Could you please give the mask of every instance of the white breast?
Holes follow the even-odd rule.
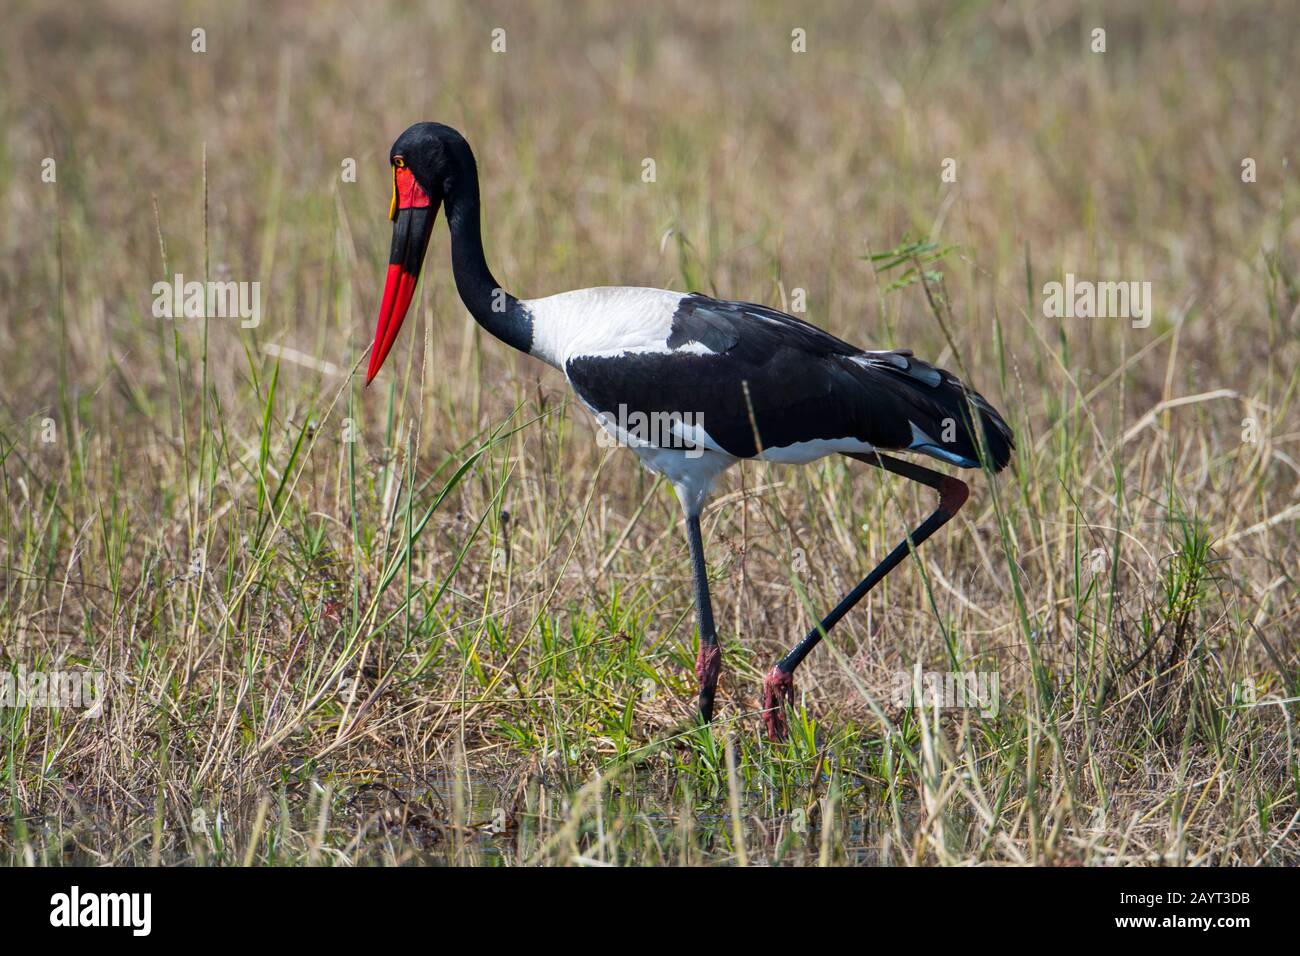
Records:
[[[554,367],[563,369],[565,362],[575,355],[654,351],[666,351],[673,317],[683,294],[666,290],[635,287],[600,287],[572,291],[544,298],[522,301],[533,318],[533,340],[531,354]]]

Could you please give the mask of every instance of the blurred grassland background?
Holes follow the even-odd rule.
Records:
[[[1294,717],[1300,688],[1300,449],[1294,7],[1284,3],[140,3],[55,4],[8,3],[0,43],[0,664],[12,671],[103,670],[109,694],[97,710],[0,709],[0,857],[11,863],[849,863],[1274,864],[1300,861]],[[478,331],[455,295],[440,224],[405,332],[374,387],[351,373],[370,343],[390,237],[388,145],[408,124],[430,118],[460,128],[479,155],[488,261],[507,289],[526,297],[603,284],[668,286],[785,307],[804,289],[809,319],[866,348],[907,347],[964,375],[1004,412],[1017,432],[1017,457],[995,483],[976,473],[967,510],[847,618],[798,674],[800,708],[789,745],[763,741],[755,711],[765,669],[932,506],[927,498],[845,460],[733,470],[704,520],[726,666],[713,730],[692,730],[694,633],[687,551],[677,501],[624,451],[605,449],[559,376]],[[154,319],[151,287],[173,276],[261,282],[262,321]],[[1154,321],[1044,318],[1042,285],[1069,272],[1084,280],[1152,282]],[[903,707],[890,698],[896,673],[920,669],[998,674],[999,713]],[[935,244],[930,304],[907,264],[878,272],[870,257],[922,240]]]

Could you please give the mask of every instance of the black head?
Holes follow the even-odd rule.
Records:
[[[453,222],[473,209],[477,199],[477,177],[473,154],[460,132],[442,124],[427,122],[415,124],[400,135],[389,151],[393,185],[390,215],[394,228],[389,264],[367,375],[367,385],[379,371],[397,336],[411,302],[439,208],[446,201],[449,219]]]
[[[435,205],[477,185],[477,174],[474,156],[464,137],[454,128],[435,122],[421,122],[411,126],[398,137],[390,151],[390,161],[395,168],[407,167]]]

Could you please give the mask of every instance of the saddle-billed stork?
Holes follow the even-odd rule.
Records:
[[[871,351],[849,344],[811,324],[765,306],[650,288],[600,286],[526,301],[504,291],[487,266],[480,232],[480,194],[475,158],[463,135],[446,125],[426,121],[409,127],[391,147],[393,242],[366,381],[368,385],[382,367],[408,311],[440,204],[446,205],[454,280],[465,306],[479,324],[498,339],[562,371],[579,399],[620,442],[632,447],[645,466],[672,482],[684,510],[693,573],[700,644],[696,666],[700,718],[711,721],[722,656],[712,614],[699,514],[718,475],[742,459],[804,464],[836,452],[928,486],[939,494],[937,507],[771,669],[764,682],[763,715],[769,736],[785,737],[784,705],[793,702],[794,670],[824,635],[890,571],[955,515],[970,493],[965,482],[913,462],[881,454],[881,450],[919,452],[960,468],[1003,469],[1014,446],[1012,432],[998,411],[950,373],[919,360],[906,350]],[[669,427],[649,431],[630,423],[667,422]]]

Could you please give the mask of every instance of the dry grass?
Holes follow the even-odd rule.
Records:
[[[0,851],[12,862],[793,862],[1294,863],[1300,858],[1294,716],[1300,685],[1297,184],[1292,168],[1295,11],[1285,5],[996,3],[967,5],[583,4],[283,5],[191,4],[186,12],[122,0],[96,10],[20,2],[1,38],[0,241],[0,657],[11,670],[103,669],[110,677],[102,714],[34,707],[0,709]],[[348,375],[368,345],[389,237],[387,147],[400,130],[423,118],[462,128],[480,155],[489,257],[499,278],[521,296],[603,284],[664,285],[783,305],[802,288],[811,320],[865,346],[905,346],[969,376],[1016,427],[1018,456],[996,483],[979,476],[962,518],[874,593],[800,670],[801,722],[787,747],[758,739],[759,675],[929,504],[847,461],[733,471],[704,522],[727,664],[714,731],[690,730],[694,616],[677,502],[625,453],[604,450],[558,376],[479,333],[455,297],[440,227],[407,330],[376,388]],[[261,282],[263,323],[153,319],[151,283],[175,273]],[[1098,280],[1150,280],[1154,322],[1043,318],[1041,287],[1066,272]],[[889,701],[896,672],[996,671],[1001,710],[919,713]],[[920,237],[952,250],[937,262],[951,343],[919,287],[873,269],[867,257]],[[1107,28],[1107,53],[1087,49],[1094,25]],[[193,27],[207,28],[207,53],[190,52]],[[57,159],[57,184],[41,182],[42,158]],[[957,159],[957,183],[940,182],[943,158]],[[806,29],[808,53],[791,53],[793,28]],[[506,53],[491,52],[492,28],[506,28]],[[1241,182],[1242,158],[1257,161],[1258,181]]]

